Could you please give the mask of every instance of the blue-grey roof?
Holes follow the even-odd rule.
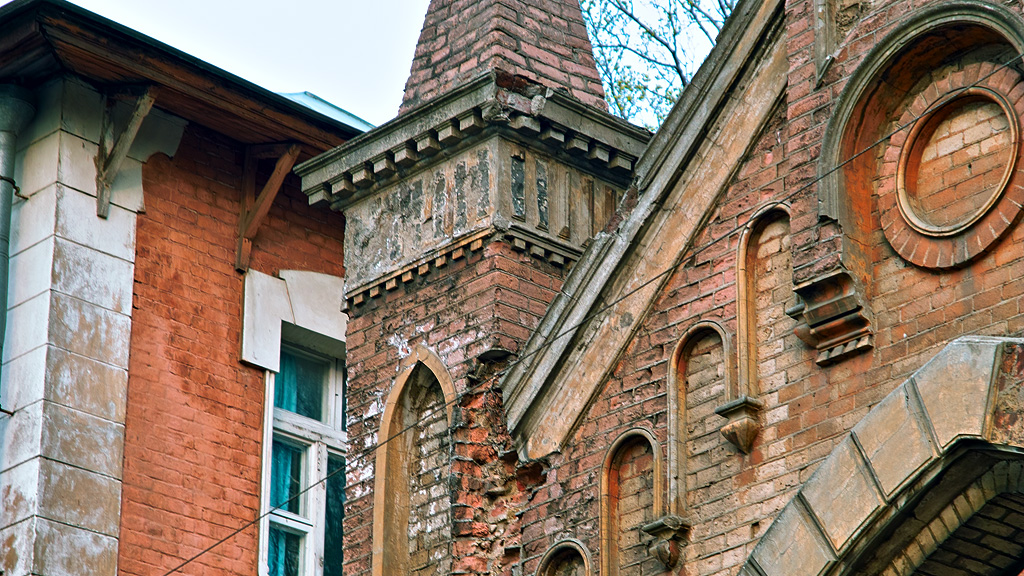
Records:
[[[348,125],[364,132],[368,131],[374,128],[372,124],[323,99],[308,91],[294,93],[281,93],[281,95],[312,110],[337,121]]]

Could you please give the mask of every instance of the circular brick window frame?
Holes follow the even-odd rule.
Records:
[[[961,266],[977,258],[1004,236],[1020,216],[1024,202],[1024,175],[1017,167],[1020,150],[1020,119],[1024,114],[1024,81],[1018,73],[1008,68],[997,71],[993,63],[977,63],[937,80],[918,93],[899,120],[898,126],[910,126],[910,130],[901,130],[891,136],[878,188],[879,212],[884,233],[890,244],[902,258],[924,268],[945,269]],[[997,104],[1008,122],[1010,135],[1009,154],[1001,179],[978,209],[950,223],[935,223],[916,212],[911,199],[922,149],[929,141],[939,123],[962,105],[979,101]]]

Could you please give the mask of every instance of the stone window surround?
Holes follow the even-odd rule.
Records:
[[[347,448],[347,435],[341,431],[343,415],[335,414],[331,434],[314,434],[292,420],[303,420],[273,408],[274,378],[280,367],[280,354],[282,343],[291,344],[329,358],[344,360],[347,315],[341,312],[344,301],[344,278],[319,273],[303,271],[280,271],[277,278],[251,269],[244,279],[243,322],[241,340],[241,361],[267,371],[265,401],[260,514],[267,514],[269,510],[271,447],[274,436],[283,432],[309,443],[320,462],[307,458],[307,478],[320,480],[326,472],[328,452],[344,455]],[[322,573],[323,531],[317,528],[323,524],[323,508],[326,495],[325,485],[321,484],[321,488],[308,493],[307,508],[316,511],[312,530],[313,540],[305,546],[303,574],[315,576]],[[270,515],[260,520],[260,554],[259,573],[265,576],[267,568]],[[331,387],[336,392],[341,388],[343,375],[336,362],[331,377]]]

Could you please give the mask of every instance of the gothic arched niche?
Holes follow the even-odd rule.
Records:
[[[591,576],[589,553],[582,544],[574,540],[566,540],[555,545],[544,555],[535,576]]]
[[[1024,24],[1018,15],[986,2],[964,0],[939,4],[918,12],[875,46],[848,81],[827,129],[819,165],[821,214],[839,220],[843,233],[842,265],[864,284],[870,279],[872,234],[881,227],[890,246],[906,261],[923,268],[942,269],[966,265],[996,243],[1019,217],[1024,191],[1014,166],[1020,148],[1019,127],[1024,108],[1017,103],[1021,77],[1012,67],[1024,47]]]
[[[650,524],[661,514],[661,473],[659,445],[650,432],[642,429],[633,429],[623,434],[613,443],[606,458],[603,475],[601,520],[602,534],[602,574],[609,576],[639,576],[657,571],[659,567],[656,559],[647,553],[645,526]]]
[[[452,521],[449,482],[452,445],[450,429],[450,410],[454,395],[452,384],[440,360],[426,349],[418,348],[407,360],[388,398],[378,438],[374,509],[373,575],[377,576],[390,575],[438,576],[450,573],[451,555],[450,546]]]

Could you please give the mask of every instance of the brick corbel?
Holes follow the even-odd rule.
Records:
[[[844,270],[836,270],[799,284],[794,289],[798,302],[785,312],[799,324],[793,331],[801,340],[819,352],[815,363],[825,366],[873,348],[873,334],[861,294],[850,274]]]

